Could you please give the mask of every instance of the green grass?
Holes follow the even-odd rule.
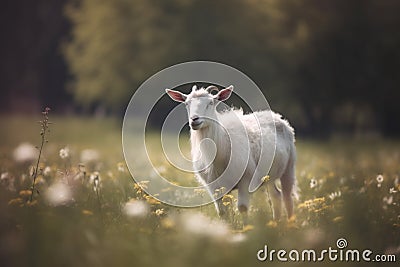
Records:
[[[222,223],[217,217],[212,205],[190,209],[176,208],[159,203],[148,197],[133,183],[129,173],[120,169],[125,166],[121,146],[121,122],[113,118],[100,119],[69,117],[54,117],[50,113],[51,129],[41,163],[42,168],[49,167],[49,173],[40,175],[39,195],[35,195],[36,203],[28,203],[30,183],[29,168],[33,163],[18,163],[13,158],[13,151],[21,142],[29,142],[37,146],[40,142],[38,118],[13,116],[0,118],[2,129],[0,133],[0,174],[8,173],[7,179],[2,179],[0,190],[0,260],[3,266],[235,266],[273,265],[277,262],[257,262],[256,252],[267,244],[270,249],[321,249],[335,248],[337,238],[346,238],[350,248],[370,249],[377,254],[384,254],[400,246],[400,188],[393,183],[400,174],[400,142],[391,140],[356,141],[352,140],[341,140],[326,142],[297,140],[297,174],[300,196],[296,204],[296,221],[273,223],[265,194],[260,191],[254,194],[249,215],[249,226],[242,229],[241,218],[236,210],[232,208],[230,220]],[[53,206],[46,199],[48,188],[57,181],[63,181],[73,191],[73,200],[67,205]],[[147,203],[149,210],[141,217],[127,217],[123,206],[131,199],[141,199]],[[181,174],[169,165],[162,156],[156,156],[155,164],[164,168],[164,172],[180,183],[188,182],[191,176]],[[85,149],[94,149],[100,154],[96,160],[85,164],[85,176],[79,166],[81,152]],[[158,134],[153,134],[148,138],[153,155],[159,155]],[[101,179],[101,188],[96,193],[89,177],[97,171]],[[67,146],[70,150],[70,158],[60,159],[59,150]],[[360,266],[360,263],[326,263],[330,265]],[[190,230],[187,217],[199,219]],[[201,223],[208,225],[203,235],[195,232],[203,227]],[[181,144],[187,154],[187,139],[182,138]],[[222,236],[215,230],[219,227],[228,231]],[[378,186],[377,175],[383,175],[383,182]],[[207,217],[190,217],[192,213],[200,213]],[[151,170],[136,170],[143,175]],[[316,181],[316,185],[311,189],[310,180]],[[210,224],[205,218],[218,221]],[[9,181],[13,181],[14,189],[9,187]],[[336,196],[332,200],[329,195],[335,192]],[[391,189],[398,192],[390,193]]]

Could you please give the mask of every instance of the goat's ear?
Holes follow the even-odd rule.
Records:
[[[224,101],[229,98],[233,90],[233,86],[231,84],[230,86],[226,88],[221,90],[214,96],[215,98],[216,99],[220,101]]]
[[[165,90],[168,95],[175,101],[180,102],[185,102],[185,101],[187,97],[186,95],[178,91],[173,90],[169,89],[167,89]]]

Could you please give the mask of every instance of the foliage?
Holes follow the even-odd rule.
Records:
[[[100,2],[89,0],[69,5],[65,12],[73,22],[72,40],[65,48],[65,54],[69,63],[70,69],[75,78],[71,85],[73,89],[76,101],[87,107],[94,103],[99,104],[119,110],[122,104],[124,104],[137,87],[142,82],[165,65],[165,58],[176,41],[171,32],[175,26],[173,14],[162,14],[162,6],[156,5],[151,1],[137,1],[117,0]]]
[[[334,131],[355,132],[360,134],[381,129],[387,133],[398,132],[400,128],[391,122],[400,115],[395,88],[400,81],[393,71],[398,69],[399,56],[398,49],[400,38],[396,26],[400,20],[396,12],[397,2],[352,0],[326,1],[305,0],[301,1],[277,0],[226,1],[196,0],[140,1],[116,0],[100,2],[91,0],[85,0],[68,5],[66,14],[73,23],[71,38],[65,45],[65,56],[74,79],[70,85],[77,101],[85,106],[101,105],[120,112],[137,87],[153,74],[165,67],[185,61],[196,60],[212,60],[232,65],[249,75],[262,89],[274,108],[283,113],[293,121],[300,132],[317,135],[325,135]]]

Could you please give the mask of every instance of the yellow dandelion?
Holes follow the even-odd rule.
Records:
[[[296,222],[296,215],[293,215],[288,219],[288,223],[292,223]]]
[[[89,210],[83,209],[82,212],[83,215],[89,216],[93,215],[93,212]]]
[[[37,205],[38,201],[37,203],[37,200],[32,200],[34,201],[29,201],[27,202],[27,206],[29,206],[29,207]]]
[[[32,193],[32,191],[30,190],[21,190],[19,193],[20,196],[30,196]]]
[[[299,228],[296,222],[296,218],[294,214],[291,218],[289,218],[286,225],[288,229],[289,228],[295,229]]]
[[[161,220],[161,226],[166,229],[170,229],[174,227],[175,226],[175,222],[171,219],[169,218],[165,218]]]
[[[233,195],[229,194],[227,194],[223,196],[222,200],[222,204],[225,206],[231,205],[234,199]]]
[[[338,216],[332,219],[334,220],[331,221],[335,222],[339,222],[343,221],[343,217],[342,216]]]
[[[155,205],[160,204],[160,201],[159,201],[151,196],[147,195],[146,194],[145,198],[147,202],[151,205]]]
[[[230,194],[225,194],[227,195],[224,195],[222,199],[223,201],[226,200],[233,200],[234,198],[234,196]]]
[[[268,175],[265,176],[261,178],[263,179],[261,179],[263,183],[264,182],[268,182],[270,180],[270,176]]]
[[[224,201],[221,203],[225,206],[227,206],[231,204],[231,202],[229,201]]]
[[[271,228],[275,228],[279,225],[278,224],[275,220],[271,220],[266,224],[266,226]]]
[[[254,226],[249,224],[247,225],[245,225],[242,230],[242,232],[246,232],[250,231],[254,229]]]
[[[23,204],[24,200],[21,198],[14,198],[16,199],[11,199],[8,203],[8,205],[14,205]]]

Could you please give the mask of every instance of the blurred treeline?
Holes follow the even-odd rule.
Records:
[[[285,114],[300,134],[312,136],[327,136],[333,133],[344,133],[354,135],[382,134],[391,136],[400,134],[400,109],[399,105],[400,65],[400,1],[394,0],[221,0],[85,0],[33,1],[13,0],[8,2],[1,12],[2,41],[1,48],[1,111],[6,112],[31,111],[45,105],[52,106],[57,112],[92,113],[101,109],[110,114],[122,114],[131,96],[139,85],[153,74],[168,66],[186,61],[209,60],[228,64],[242,71],[255,81],[264,92],[273,109]]]

